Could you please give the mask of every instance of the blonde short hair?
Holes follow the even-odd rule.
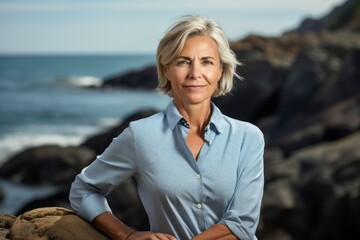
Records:
[[[195,15],[187,15],[178,19],[168,30],[160,41],[158,46],[156,58],[157,62],[158,82],[158,89],[168,95],[172,96],[172,91],[170,82],[166,79],[165,72],[165,67],[173,61],[183,49],[186,39],[192,36],[209,36],[217,43],[219,51],[219,55],[223,70],[222,76],[218,83],[218,86],[213,95],[215,97],[224,95],[230,92],[233,86],[233,76],[240,77],[236,72],[237,65],[240,65],[234,53],[230,48],[229,44],[224,32],[218,23],[210,19]]]

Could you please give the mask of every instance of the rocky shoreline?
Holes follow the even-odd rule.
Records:
[[[327,239],[360,239],[360,37],[360,19],[355,10],[360,8],[356,1],[350,0],[320,19],[306,20],[298,29],[273,38],[252,35],[230,45],[244,65],[237,70],[246,80],[236,82],[236,88],[231,95],[214,100],[224,114],[235,118],[252,122],[261,128],[266,137],[265,166],[265,189],[258,238],[268,240]],[[12,157],[0,167],[1,178],[19,186],[55,187],[53,192],[44,197],[30,200],[17,209],[13,215],[0,214],[0,239],[27,239],[13,237],[27,230],[19,225],[30,212],[41,218],[60,215],[72,215],[71,220],[83,226],[69,209],[68,196],[70,185],[77,173],[103,151],[113,138],[121,132],[131,121],[154,114],[155,110],[144,110],[130,116],[122,123],[110,130],[90,138],[78,147],[44,146],[28,149]],[[146,215],[138,198],[134,181],[130,179],[111,194],[109,200],[115,214],[126,223],[138,229],[148,229],[148,224]],[[112,76],[104,83],[103,88],[114,88],[118,87],[155,89],[156,85],[156,69],[152,65],[140,71],[118,76]],[[31,227],[31,234],[44,234],[45,228],[54,230],[53,226],[40,224],[44,228]],[[82,239],[70,237],[69,232],[64,235],[44,235],[43,239]],[[0,189],[0,201],[5,201],[7,192]],[[101,233],[93,233],[98,236],[91,239],[103,239]],[[56,221],[39,220],[47,223]]]

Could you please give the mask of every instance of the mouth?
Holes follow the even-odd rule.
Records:
[[[184,85],[183,87],[188,89],[195,90],[201,89],[205,87],[205,85]]]

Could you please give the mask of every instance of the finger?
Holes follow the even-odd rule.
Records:
[[[164,234],[160,233],[155,233],[155,235],[156,239],[163,240],[168,240],[168,239]]]
[[[157,233],[154,235],[158,238],[156,239],[163,240],[173,240],[174,238],[172,235],[164,233]]]
[[[176,240],[176,238],[172,235],[166,233],[162,233],[168,238],[166,239],[172,240]]]

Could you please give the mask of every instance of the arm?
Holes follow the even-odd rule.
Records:
[[[144,231],[137,231],[129,227],[122,222],[114,216],[109,212],[104,212],[95,218],[92,222],[93,225],[107,235],[112,239],[117,240],[143,240],[152,239],[173,240],[177,240],[174,236],[164,233],[159,233]]]
[[[241,144],[240,153],[237,183],[232,197],[222,217],[218,223],[227,226],[233,235],[242,240],[249,240],[256,239],[255,235],[260,216],[260,210],[263,193],[264,180],[263,167],[263,161],[264,147],[265,145],[263,135],[259,129],[253,127],[248,129],[247,135],[243,143]]]
[[[126,225],[114,216],[113,215],[112,213],[108,212],[104,212],[96,217],[92,222],[93,225],[100,230],[113,239],[125,239],[134,232],[134,230]]]
[[[107,212],[112,212],[105,197],[116,187],[122,182],[131,176],[134,172],[136,167],[134,159],[134,152],[133,137],[130,129],[125,129],[123,133],[113,140],[106,150],[94,161],[87,167],[83,169],[81,173],[77,175],[71,186],[69,199],[72,207],[76,212],[79,215],[90,222],[96,217],[102,213]]]
[[[122,182],[134,174],[136,167],[133,135],[130,126],[111,143],[104,153],[100,156],[80,173],[72,184],[69,197],[71,205],[78,215],[86,219],[112,239],[117,240],[129,240],[136,239],[140,240],[153,239],[156,235],[156,239],[171,240],[176,239],[172,236],[164,233],[139,232],[127,226],[113,215],[105,197],[107,195]]]
[[[200,234],[191,239],[193,240],[236,240],[238,239],[230,230],[226,225],[220,224],[216,224],[206,230]]]

